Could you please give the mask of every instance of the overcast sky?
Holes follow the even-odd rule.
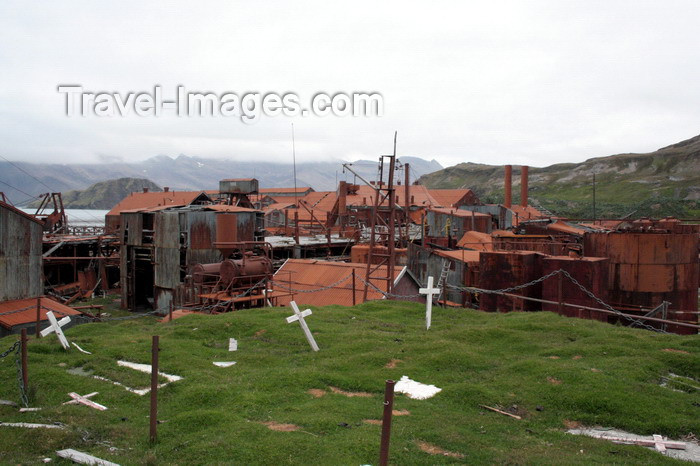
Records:
[[[624,152],[646,152],[700,134],[700,45],[697,34],[700,1],[514,1],[394,3],[276,2],[46,2],[34,5],[4,0],[0,7],[0,156],[13,160],[52,162],[138,161],[158,154],[291,161],[291,122],[295,127],[297,160],[373,158],[391,152],[393,131],[398,130],[398,154],[434,158],[446,166],[462,162],[527,164],[538,166]],[[385,100],[383,118],[322,117],[264,117],[252,126],[236,118],[118,117],[66,117],[64,97],[56,91],[59,84],[78,84],[91,91],[142,92],[162,84],[167,98],[180,83],[190,90],[221,92],[296,92],[303,102],[317,92],[379,91]]]

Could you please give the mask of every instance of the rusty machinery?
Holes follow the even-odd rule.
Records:
[[[200,299],[222,303],[217,310],[224,311],[244,307],[252,307],[265,304],[267,285],[273,274],[272,257],[272,246],[266,242],[215,242],[214,245],[222,252],[222,256],[226,258],[222,262],[203,264],[195,264],[191,269],[190,277],[193,297],[197,295]]]

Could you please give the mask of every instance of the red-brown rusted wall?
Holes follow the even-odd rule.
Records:
[[[492,290],[502,289],[529,282],[542,276],[540,254],[533,252],[514,251],[512,252],[481,252],[480,257],[479,270],[480,288]],[[532,311],[541,309],[541,304],[504,296],[482,293],[480,297],[480,309],[492,312],[496,311],[505,312],[516,310]],[[537,284],[514,293],[530,297],[541,298],[542,284]]]
[[[607,303],[608,297],[608,272],[609,260],[605,258],[573,258],[566,256],[552,256],[542,258],[542,273],[545,275],[560,269],[565,270],[577,281],[596,296]],[[597,308],[602,306],[581,290],[566,277],[562,275],[562,302]],[[578,317],[595,319],[607,322],[609,316],[605,313],[577,309],[567,306],[563,306],[561,314],[571,317]],[[542,299],[559,302],[559,276],[555,276],[544,281],[542,289]],[[546,311],[559,312],[558,305],[546,304],[542,303],[542,309]]]
[[[640,306],[651,308],[658,306],[664,300],[670,302],[669,311],[669,319],[698,323],[698,283],[700,272],[700,265],[698,259],[698,238],[697,234],[612,232],[610,233],[587,233],[584,237],[584,255],[610,258],[608,283],[610,303],[615,306]],[[679,333],[697,333],[695,330],[681,327],[674,327],[669,330]]]

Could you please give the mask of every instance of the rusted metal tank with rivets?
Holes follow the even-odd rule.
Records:
[[[226,287],[233,286],[231,287],[251,286],[272,273],[272,264],[269,258],[265,256],[257,256],[250,253],[246,253],[243,259],[228,259],[222,262],[220,272],[222,286]]]

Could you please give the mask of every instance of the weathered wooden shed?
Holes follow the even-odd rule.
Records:
[[[0,301],[14,300],[40,296],[43,291],[42,268],[42,223],[34,217],[10,205],[0,201]]]

